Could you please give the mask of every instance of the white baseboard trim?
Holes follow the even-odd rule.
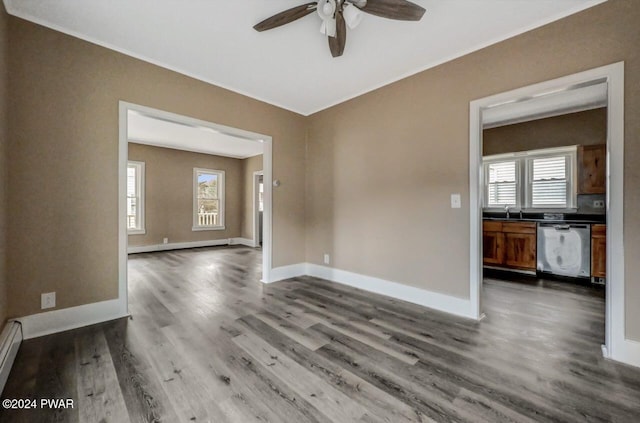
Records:
[[[228,238],[213,240],[198,241],[174,243],[160,244],[137,246],[129,246],[127,249],[127,254],[131,254],[151,252],[165,251],[213,246],[236,245],[244,245],[250,247],[255,247],[253,240],[245,238],[236,237],[232,238]]]
[[[271,270],[269,283],[300,276],[307,275],[320,278],[398,299],[470,319],[475,319],[470,300],[459,298],[389,281],[382,279],[342,270],[309,263],[300,263],[276,268]]]
[[[324,279],[398,299],[420,305],[429,308],[445,312],[467,318],[475,319],[472,309],[472,305],[470,299],[464,299],[430,291],[382,279],[333,268],[307,263],[306,266],[308,275]]]
[[[203,247],[214,246],[228,245],[232,243],[230,238],[225,238],[223,239],[211,240],[187,242],[175,243],[159,244],[140,246],[130,246],[126,249],[128,254],[163,251]]]
[[[15,319],[13,319],[22,323],[23,336],[25,340],[65,331],[120,318],[127,316],[129,314],[123,312],[122,302],[117,299],[100,302],[35,314]]]
[[[22,332],[20,328],[20,324],[16,322],[8,321],[0,335],[0,394],[1,394],[8,378],[16,356],[22,340]]]
[[[610,359],[616,361],[636,367],[640,367],[640,342],[628,339],[623,339],[625,340],[616,345],[610,351],[606,351],[610,354],[604,356]]]
[[[254,248],[255,246],[254,240],[246,238],[237,237],[235,238],[231,238],[230,240],[230,244],[233,245],[243,245]]]
[[[286,279],[302,276],[307,274],[307,263],[299,263],[297,264],[290,265],[274,268],[270,270],[269,277],[269,281],[262,281],[268,283],[275,282]]]

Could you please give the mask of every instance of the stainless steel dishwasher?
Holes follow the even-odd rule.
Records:
[[[537,267],[538,271],[557,275],[575,277],[590,277],[591,254],[590,247],[590,225],[584,224],[544,223],[538,223],[537,236]]]

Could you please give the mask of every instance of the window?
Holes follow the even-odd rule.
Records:
[[[576,166],[576,146],[529,151],[484,157],[485,187],[485,207],[503,209],[508,206],[530,209],[567,209],[575,207],[576,201],[576,194],[574,185]]]
[[[518,183],[518,162],[514,160],[488,163],[486,170],[487,188],[486,192],[487,206],[492,207],[519,206],[517,193],[519,188]]]
[[[127,226],[128,234],[132,235],[145,233],[144,220],[144,184],[145,162],[129,161],[127,165]]]
[[[224,229],[224,171],[194,168],[194,205],[193,230],[220,230]]]
[[[566,208],[570,206],[568,199],[571,188],[569,182],[570,178],[567,173],[570,168],[570,163],[567,156],[560,155],[541,158],[530,159],[528,164],[530,179],[530,201],[529,203],[532,208]]]
[[[261,176],[259,183],[259,211],[263,212],[262,211],[264,210],[264,184]]]

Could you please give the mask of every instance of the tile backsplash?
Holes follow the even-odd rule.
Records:
[[[582,194],[577,196],[578,214],[606,214],[606,210],[605,207],[596,207],[595,202],[602,202],[603,206],[605,204],[606,196],[603,194]]]

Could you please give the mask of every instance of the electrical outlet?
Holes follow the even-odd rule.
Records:
[[[168,238],[164,237],[166,238],[163,238],[163,244],[167,244],[168,242]]]
[[[597,209],[601,209],[605,207],[605,203],[604,200],[597,200],[593,201],[593,207]]]
[[[50,293],[42,293],[41,296],[41,309],[43,309],[54,308],[56,304],[56,295],[55,291]]]
[[[326,253],[324,255],[324,264],[330,264],[330,255]]]

